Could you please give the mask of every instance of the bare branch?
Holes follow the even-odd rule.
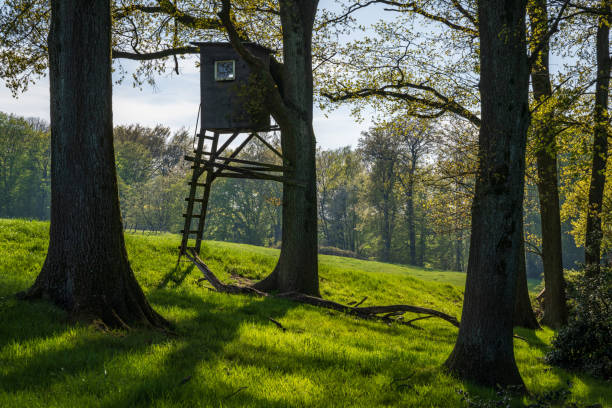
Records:
[[[141,61],[152,60],[172,56],[187,54],[195,54],[199,53],[199,49],[197,47],[189,46],[183,46],[185,47],[180,47],[168,49],[163,50],[149,53],[137,53],[127,52],[119,50],[113,49],[112,54],[113,59],[127,59]]]
[[[404,100],[420,104],[432,108],[449,112],[454,113],[466,119],[478,127],[480,126],[480,118],[458,103],[443,95],[434,88],[430,86],[410,83],[403,83],[399,84],[387,85],[380,88],[366,88],[355,91],[346,91],[335,94],[324,92],[321,95],[333,102],[343,101],[374,96],[381,96]],[[416,89],[432,93],[439,101],[428,99],[400,92],[398,91],[402,88],[407,88]],[[436,117],[441,116],[440,112],[430,116]],[[427,117],[431,115],[423,115]]]

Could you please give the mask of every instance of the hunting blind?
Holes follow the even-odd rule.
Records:
[[[201,97],[199,118],[201,125],[194,144],[194,156],[185,156],[185,160],[193,163],[186,213],[183,214],[185,221],[179,255],[189,255],[188,250],[195,257],[200,251],[212,182],[219,177],[270,180],[281,182],[288,181],[282,176],[288,166],[281,153],[266,140],[266,134],[280,129],[276,126],[272,126],[262,87],[257,76],[229,43],[209,42],[194,42],[200,49],[200,81]],[[282,165],[248,160],[239,157],[241,151],[256,138],[281,159]],[[252,54],[263,62],[265,67],[269,67],[272,50],[253,43],[243,43],[244,47]],[[192,239],[196,241],[193,246],[188,245]]]

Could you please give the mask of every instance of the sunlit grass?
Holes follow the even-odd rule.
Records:
[[[153,236],[128,234],[126,238],[132,266],[153,307],[176,325],[177,337],[144,330],[108,333],[68,322],[64,312],[44,302],[20,302],[11,295],[31,285],[44,260],[48,236],[48,223],[0,220],[0,407],[122,407],[234,407],[367,407],[384,406],[445,407],[462,406],[455,389],[463,388],[486,397],[494,394],[452,378],[440,367],[453,348],[457,330],[445,322],[433,319],[416,322],[423,330],[360,320],[335,312],[275,299],[266,299],[218,294],[199,282],[200,273],[185,262],[175,269],[179,236],[167,234]],[[462,299],[461,277],[455,272],[443,272],[321,255],[321,291],[324,297],[343,302],[358,301],[368,295],[365,305],[407,303],[435,308],[459,317]],[[515,342],[517,364],[530,390],[540,393],[560,388],[570,379],[573,383],[573,401],[611,405],[612,397],[609,384],[544,365],[542,358],[553,332],[518,330],[531,343]],[[229,280],[232,273],[257,280],[272,270],[279,252],[273,249],[208,241],[201,256],[222,279]],[[270,317],[282,323],[285,333],[269,321]]]

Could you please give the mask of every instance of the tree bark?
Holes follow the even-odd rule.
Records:
[[[593,156],[588,201],[585,242],[585,259],[586,273],[591,276],[599,274],[600,270],[602,231],[601,218],[600,213],[602,209],[605,180],[605,174],[608,152],[609,123],[608,104],[610,75],[611,69],[609,42],[609,35],[610,31],[609,20],[612,5],[608,0],[604,0],[601,7],[607,14],[599,17],[596,38],[597,75],[596,81],[595,102],[593,117],[594,121],[593,140]]]
[[[49,299],[78,318],[100,319],[110,327],[126,327],[132,325],[167,327],[168,323],[150,307],[131,270],[125,248],[119,204],[113,145],[111,59],[111,13],[109,0],[94,0],[87,2],[75,0],[52,0],[51,26],[48,40],[50,64],[51,148],[51,210],[50,239],[47,256],[42,269],[33,286],[24,294],[25,298],[40,298]]]
[[[407,212],[409,235],[410,244],[409,248],[410,254],[410,265],[417,265],[416,244],[416,225],[415,218],[413,192],[414,194],[414,175],[416,164],[413,164],[410,170],[409,175],[409,181],[407,187]]]
[[[427,232],[426,219],[424,213],[421,218],[420,224],[419,247],[420,248],[418,256],[417,266],[424,266],[426,247],[426,238]]]
[[[267,291],[276,290],[283,292],[294,291],[319,297],[318,267],[316,172],[316,144],[312,125],[313,111],[312,32],[318,2],[310,0],[281,0],[279,6],[283,35],[282,97],[285,108],[280,116],[273,108],[273,114],[282,131],[281,143],[284,157],[290,162],[291,170],[284,175],[302,184],[283,184],[282,236],[281,254],[274,270],[268,277],[255,285],[258,289]]]
[[[532,121],[532,128],[535,139],[536,150],[537,184],[540,207],[542,246],[542,257],[545,285],[547,294],[544,300],[544,314],[542,323],[557,329],[567,322],[567,311],[565,291],[565,282],[563,272],[561,230],[558,186],[556,137],[554,127],[554,113],[544,106],[545,111],[542,120]],[[531,24],[532,40],[531,48],[540,50],[531,68],[531,76],[534,100],[538,104],[544,104],[552,95],[552,88],[549,71],[548,22],[548,16],[546,0],[534,0],[528,4],[528,12]],[[541,41],[545,41],[543,47]]]
[[[522,215],[525,161],[526,131],[529,123],[528,92],[529,75],[526,51],[525,26],[526,1],[522,0],[479,0],[478,15],[480,38],[480,85],[482,120],[479,136],[479,164],[472,210],[472,228],[465,295],[460,329],[454,349],[445,364],[458,377],[487,386],[524,386],[514,358],[512,330],[518,272],[522,256]]]
[[[390,194],[383,194],[383,214],[381,236],[382,234],[382,248],[380,257],[382,262],[391,262],[391,248],[394,218],[392,213],[394,211],[390,208]]]

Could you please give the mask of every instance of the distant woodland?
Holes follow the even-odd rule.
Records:
[[[466,267],[470,229],[470,206],[473,194],[477,133],[472,127],[464,127],[460,121],[442,125],[429,121],[415,119],[405,123],[382,123],[363,133],[357,147],[317,151],[318,224],[320,252],[442,269],[464,271]],[[182,158],[192,150],[193,135],[183,130],[174,132],[161,125],[154,128],[133,125],[114,127],[116,165],[123,222],[126,230],[165,232],[177,233],[182,228],[184,200],[191,168]],[[18,218],[49,219],[50,195],[50,136],[48,124],[37,118],[21,118],[0,112],[0,218]],[[266,181],[221,179],[214,184],[205,237],[210,239],[276,247],[281,242],[281,184]],[[582,247],[591,152],[588,133],[574,132],[558,139],[564,148],[559,150],[560,197],[562,222],[563,263],[565,268],[575,268],[585,255]],[[533,149],[528,151],[524,212],[527,270],[529,278],[542,278],[541,231]],[[604,256],[611,257],[612,237],[611,222],[612,191],[607,187],[604,202]],[[246,159],[274,161],[276,157],[261,145],[255,144],[241,154]],[[279,144],[278,136],[272,135],[270,142]]]

